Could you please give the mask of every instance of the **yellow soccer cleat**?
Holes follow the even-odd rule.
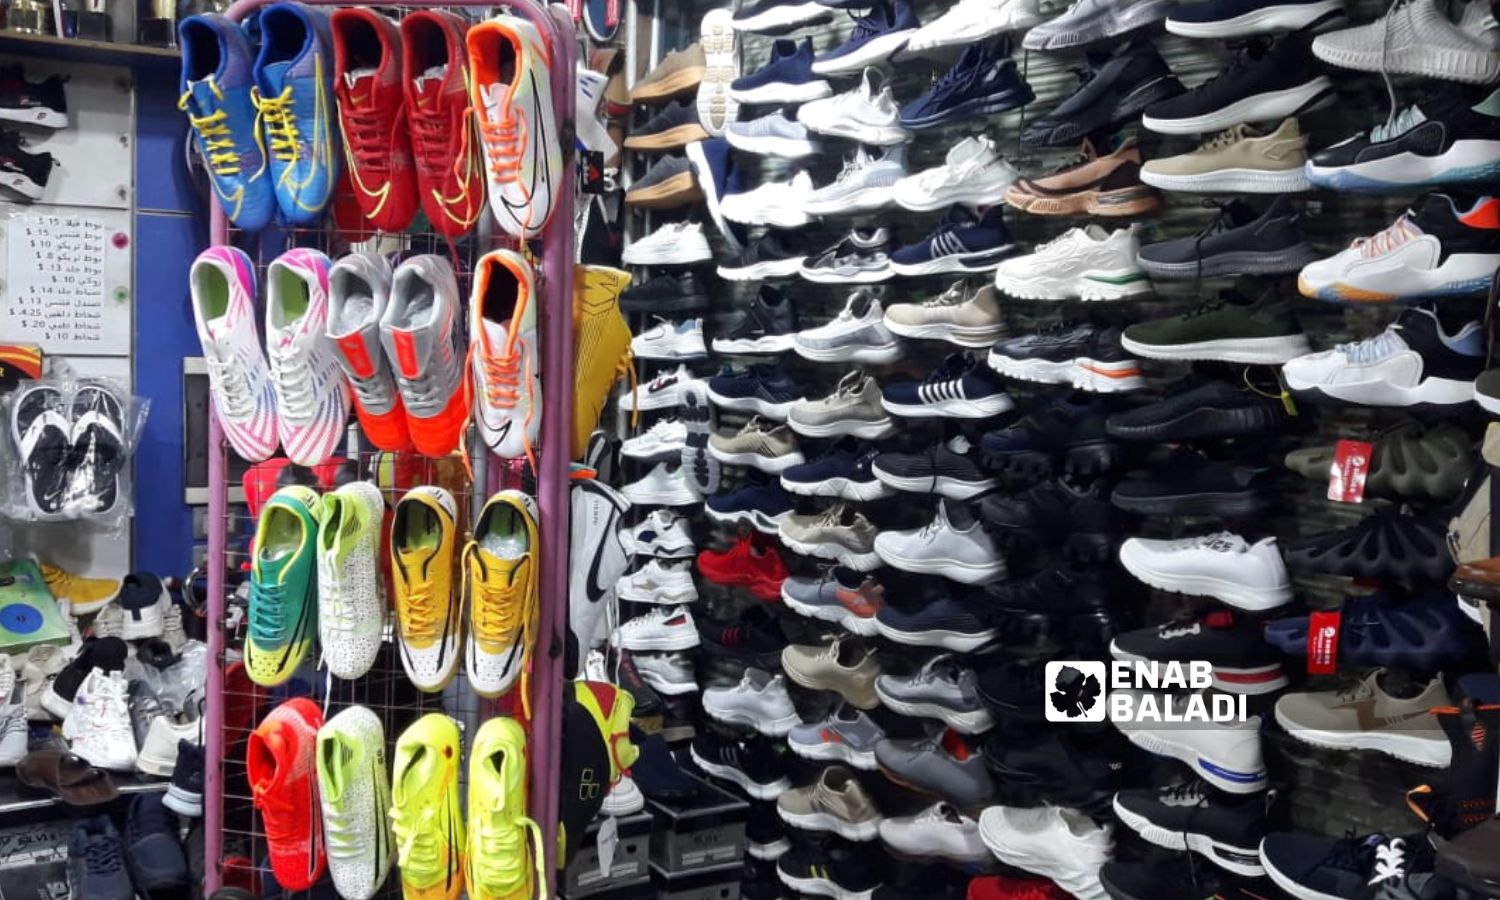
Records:
[[[572,459],[579,459],[586,449],[590,435],[598,425],[601,413],[616,382],[625,374],[634,375],[630,346],[632,335],[619,305],[619,296],[630,283],[631,275],[621,270],[598,266],[577,266],[574,278],[574,298],[575,384]]]
[[[520,679],[530,660],[538,611],[538,537],[537,510],[533,499],[520,491],[507,490],[496,493],[485,505],[464,555],[468,634],[466,668],[470,684],[480,696],[493,697],[507,692]]]
[[[398,644],[403,667],[412,683],[425,692],[441,691],[456,675],[461,648],[462,624],[461,605],[454,589],[454,570],[457,542],[457,506],[452,494],[441,488],[423,485],[406,493],[396,505],[391,531],[391,557]]]
[[[470,900],[531,900],[536,883],[545,883],[540,827],[527,813],[527,736],[521,725],[512,718],[498,717],[486,721],[477,732],[470,751],[468,790],[468,841],[465,857],[465,878]]]
[[[417,720],[402,733],[396,745],[393,767],[390,815],[404,900],[456,900],[464,891],[463,860],[465,826],[459,798],[459,769],[461,758],[461,741],[457,723],[442,713],[431,713]]]
[[[78,616],[91,614],[99,611],[110,601],[116,598],[122,586],[122,579],[94,578],[79,576],[47,563],[39,563],[43,578],[54,599],[69,602],[72,614]]]

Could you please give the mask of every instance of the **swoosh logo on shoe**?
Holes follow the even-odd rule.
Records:
[[[544,152],[538,155],[539,166],[532,166],[530,182],[526,190],[527,201],[518,205],[503,197],[501,199],[506,208],[516,219],[530,227],[530,208],[533,199],[537,196],[536,189],[539,182],[550,185],[551,181],[550,161]],[[536,124],[537,146],[543,148],[547,146],[547,138],[549,126],[548,117],[540,108],[537,90],[537,78],[534,71],[529,73],[531,108],[529,113],[523,110],[520,114],[529,134],[531,125]],[[528,209],[528,215],[524,218],[516,213],[523,209]]]

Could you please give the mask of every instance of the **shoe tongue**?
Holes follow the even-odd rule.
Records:
[[[492,120],[500,117],[501,108],[505,102],[509,86],[498,82],[487,85],[481,85],[480,90],[487,116]]]
[[[344,75],[345,84],[348,89],[350,98],[356,105],[363,105],[371,100],[376,73],[375,68],[361,68],[347,71]]]
[[[273,89],[279,95],[281,91],[285,86],[285,79],[292,65],[291,61],[282,61],[267,64],[262,69],[262,81]]]
[[[487,348],[491,354],[496,354],[505,352],[509,335],[511,320],[507,320],[499,323],[489,319],[482,319],[482,330]]]
[[[189,105],[197,115],[205,115],[211,112],[217,99],[214,92],[213,79],[209,77],[199,81],[188,81]]]
[[[432,102],[441,91],[446,79],[448,69],[447,64],[430,67],[425,70],[413,80],[418,106],[423,108],[430,106]]]

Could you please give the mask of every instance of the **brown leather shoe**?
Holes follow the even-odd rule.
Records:
[[[1133,138],[1113,152],[1102,156],[1087,137],[1081,145],[1081,158],[1063,168],[1035,179],[1018,179],[1008,190],[1004,200],[1015,208],[1040,215],[1064,215],[1133,216],[1156,210],[1162,202],[1154,189],[1143,184],[1140,179],[1141,158],[1139,148]]]
[[[1479,600],[1492,601],[1500,601],[1500,556],[1460,564],[1449,580],[1449,588],[1462,596]]]
[[[56,747],[46,747],[30,753],[15,766],[16,777],[24,785],[34,789],[47,791],[67,804],[75,806],[92,806],[113,802],[119,795],[108,773],[89,764],[86,760],[67,750]]]

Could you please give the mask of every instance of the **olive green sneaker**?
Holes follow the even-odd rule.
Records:
[[[1311,351],[1310,345],[1286,303],[1268,293],[1258,300],[1249,300],[1233,291],[1225,291],[1178,316],[1135,324],[1124,329],[1121,342],[1125,351],[1136,356],[1154,359],[1212,361],[1252,364],[1280,364]]]

